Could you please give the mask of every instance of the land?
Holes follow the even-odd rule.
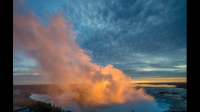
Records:
[[[38,109],[48,110],[48,109],[53,111],[56,112],[63,112],[66,110],[62,110],[61,107],[57,107],[54,105],[30,99],[30,97],[31,93],[46,94],[53,95],[51,96],[56,96],[61,94],[64,92],[56,85],[45,84],[43,85],[13,85],[13,107],[22,106],[27,106],[31,112],[33,111],[36,112],[40,110]],[[171,87],[143,87],[146,91],[146,93],[154,97],[158,103],[161,107],[164,106],[168,110],[164,112],[186,112],[187,110],[187,83],[139,83],[142,84],[152,84],[156,85],[160,84],[175,85],[177,86],[173,88]],[[139,86],[135,88],[141,88]],[[75,86],[77,85],[72,85]],[[34,110],[37,109],[39,110]]]
[[[159,85],[163,84],[172,85],[176,85],[176,88],[182,88],[187,89],[187,82],[174,82],[170,83],[137,83],[140,84],[148,84]]]
[[[42,92],[40,90],[36,91],[33,90],[31,91],[21,90],[23,91],[19,90],[16,90],[18,91],[13,90],[13,108],[16,107],[22,107],[26,106],[29,110],[31,112],[72,112],[69,110],[65,110],[60,107],[55,107],[57,106],[50,104],[52,103],[47,103],[39,101],[37,101],[30,99],[30,96],[32,91],[37,92],[41,93],[39,92]],[[18,86],[18,88],[23,87],[25,86]]]

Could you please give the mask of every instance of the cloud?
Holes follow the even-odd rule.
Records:
[[[42,19],[43,24],[48,25],[49,20],[43,12],[50,14],[53,14],[59,10],[63,11],[69,16],[66,19],[71,21],[73,30],[77,35],[75,40],[81,48],[91,51],[87,54],[92,58],[92,63],[103,65],[111,64],[115,67],[121,70],[129,70],[129,75],[140,74],[144,77],[144,74],[166,76],[186,76],[186,70],[175,71],[173,70],[178,68],[174,66],[185,65],[187,60],[186,49],[187,40],[186,31],[186,8],[187,4],[186,0],[177,1],[157,0],[109,0],[111,1],[103,0],[98,1],[88,0],[76,0],[74,1],[70,0],[55,2],[48,0],[48,5],[45,1],[36,1],[32,2],[27,0],[25,2],[29,4],[29,8],[40,17],[36,17]],[[159,71],[140,71],[136,68],[142,69],[153,68],[159,69]],[[160,70],[172,69],[172,71],[164,71],[168,73],[165,73]]]
[[[33,81],[29,77],[35,78],[35,80],[40,77],[48,78],[50,83],[54,83],[59,85],[63,91],[74,91],[78,89],[68,84],[80,84],[80,89],[77,93],[77,100],[82,103],[86,105],[98,105],[103,104],[122,103],[131,100],[138,100],[142,99],[149,100],[153,100],[153,98],[145,93],[144,91],[135,89],[129,90],[127,82],[131,81],[131,78],[125,74],[120,70],[116,68],[111,65],[101,66],[90,62],[92,58],[84,53],[88,53],[88,50],[83,49],[74,41],[76,38],[76,33],[73,32],[71,23],[64,18],[68,16],[61,11],[60,11],[53,15],[48,15],[50,22],[46,25],[37,20],[37,16],[32,12],[26,12],[20,11],[20,6],[13,11],[13,47],[14,53],[23,52],[25,57],[35,60],[37,63],[35,70],[40,71],[44,74],[42,75],[34,76],[33,74],[29,76],[24,74],[22,80]],[[87,97],[82,97],[83,93],[79,92],[82,91],[86,94]],[[12,77],[22,77],[18,75]]]
[[[94,2],[90,0],[77,0],[75,1],[65,1],[68,2],[62,5],[63,9],[68,15],[70,17],[74,27],[75,32],[77,33],[77,37],[76,42],[83,48],[90,50],[92,53],[92,61],[102,65],[111,64],[120,69],[127,68],[126,64],[133,63],[137,63],[137,68],[143,64],[148,64],[143,67],[143,70],[147,66],[154,67],[149,64],[156,64],[161,67],[165,66],[168,68],[176,66],[180,64],[179,62],[186,63],[186,0],[178,1],[171,1],[149,0],[127,0],[113,0],[109,1],[103,0]],[[118,66],[122,68],[117,67]]]
[[[186,68],[188,66],[186,65],[180,65],[178,66],[173,66],[175,67],[182,68]]]

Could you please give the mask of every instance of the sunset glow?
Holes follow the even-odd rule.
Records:
[[[25,0],[13,0],[13,85],[17,85],[26,91],[30,92],[25,93],[38,100],[43,100],[43,102],[53,102],[62,106],[67,106],[75,108],[80,112],[86,112],[91,109],[97,111],[103,110],[109,112],[113,111],[111,106],[122,107],[130,111],[144,109],[140,112],[146,112],[147,110],[143,108],[143,103],[147,107],[158,111],[165,110],[173,107],[162,100],[158,99],[158,97],[164,98],[181,93],[179,98],[186,102],[186,94],[185,90],[187,81],[187,63],[186,46],[187,42],[186,27],[186,0],[180,1],[146,0],[129,0],[125,1],[119,0],[110,0],[112,1],[102,0],[97,1],[89,0],[60,0],[56,1],[50,0],[39,1]],[[159,85],[139,84],[141,83],[166,83]],[[13,88],[13,93],[18,95],[21,90]],[[28,86],[20,86],[23,85],[36,85],[40,83],[40,86],[33,86],[30,91]],[[161,102],[166,106],[164,109],[156,103]],[[169,84],[171,83],[178,83],[175,85]],[[159,91],[156,87],[161,87]],[[124,111],[117,108],[115,110]],[[144,87],[152,87],[150,89]],[[162,87],[170,87],[164,89]],[[133,110],[132,104],[135,106]],[[184,109],[186,104],[183,104]],[[179,90],[177,85],[181,88]],[[38,92],[39,94],[33,93]]]

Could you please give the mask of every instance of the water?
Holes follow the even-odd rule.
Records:
[[[81,106],[75,101],[70,99],[73,98],[74,95],[68,94],[70,93],[65,93],[58,97],[52,97],[46,94],[40,94],[30,93],[33,94],[29,97],[32,99],[38,101],[46,102],[47,103],[51,103],[53,105],[60,107],[65,110],[72,110],[76,112],[81,112],[78,110],[81,110]],[[66,98],[63,97],[65,96]]]
[[[59,107],[60,107],[65,110],[70,110],[74,112],[132,112],[134,109],[134,112],[162,112],[168,109],[169,105],[169,104],[163,102],[155,101],[157,100],[150,101],[146,100],[142,100],[135,102],[128,102],[121,104],[114,104],[107,106],[109,105],[99,106],[99,107],[94,109],[91,108],[81,107],[77,101],[71,100],[75,95],[75,93],[65,93],[58,97],[52,97],[46,94],[39,94],[31,93],[33,94],[29,97],[32,99],[38,101],[46,102],[47,103],[52,103],[50,104],[55,105]]]

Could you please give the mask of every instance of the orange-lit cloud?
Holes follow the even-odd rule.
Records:
[[[166,83],[181,82],[187,82],[187,78],[185,77],[171,77],[163,78],[165,77],[160,78],[156,77],[155,78],[147,77],[142,77],[144,78],[132,79],[133,80],[129,83]]]
[[[62,12],[58,12],[56,15],[50,16],[50,23],[46,26],[36,20],[37,16],[31,12],[24,14],[19,13],[18,10],[14,10],[13,15],[13,45],[14,53],[19,51],[24,52],[27,57],[32,58],[37,61],[37,70],[42,72],[46,77],[50,78],[50,82],[55,83],[59,85],[63,91],[73,91],[77,92],[76,99],[80,101],[84,101],[84,104],[89,105],[107,104],[114,103],[122,103],[126,101],[131,100],[147,99],[152,100],[153,98],[149,96],[145,93],[143,89],[135,90],[137,89],[130,89],[127,82],[131,82],[131,78],[125,74],[120,70],[115,68],[111,65],[103,66],[91,63],[91,57],[85,54],[87,50],[83,50],[74,40],[76,35],[72,30],[72,25],[62,16],[67,16]],[[73,87],[69,84],[78,84],[81,86]],[[83,96],[86,95],[87,97]]]

